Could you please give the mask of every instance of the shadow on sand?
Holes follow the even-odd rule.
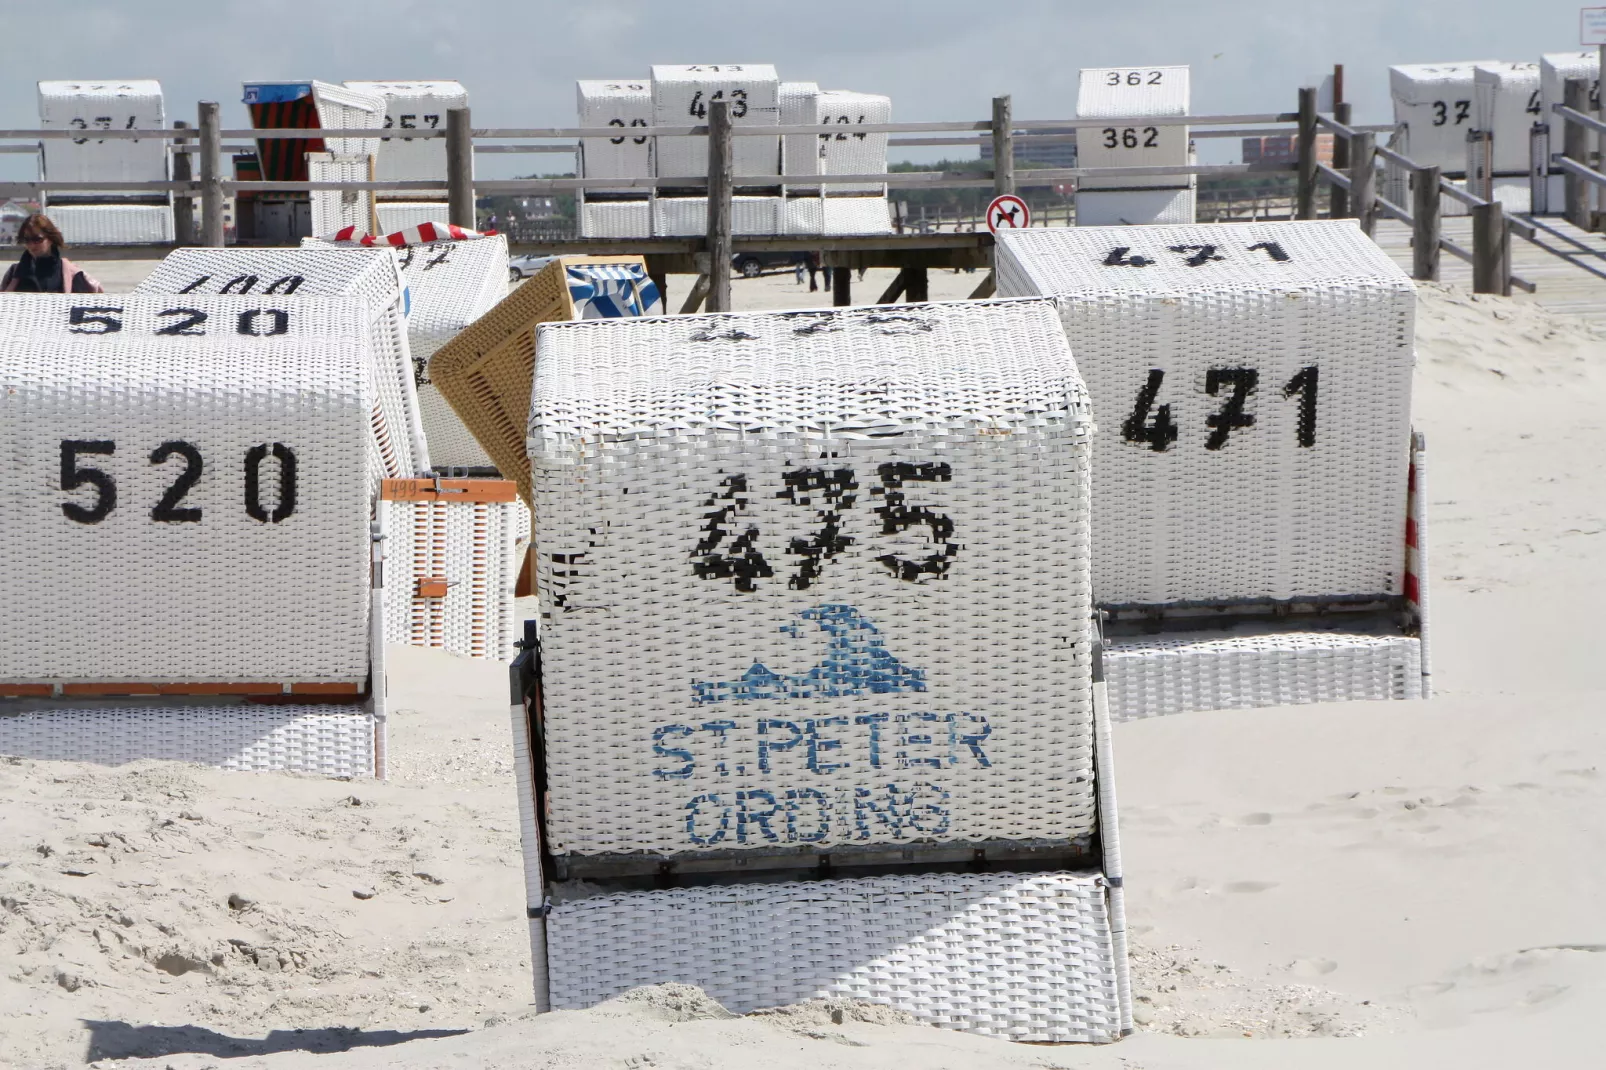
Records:
[[[366,1031],[345,1027],[271,1031],[264,1039],[234,1037],[198,1026],[138,1026],[119,1021],[81,1020],[89,1033],[85,1061],[194,1053],[226,1058],[266,1055],[289,1051],[332,1053],[363,1047],[387,1046],[418,1040],[463,1035],[467,1029],[399,1030]]]

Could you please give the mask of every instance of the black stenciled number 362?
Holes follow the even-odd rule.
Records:
[[[881,502],[873,510],[881,520],[880,535],[897,535],[912,528],[926,528],[935,552],[923,558],[908,558],[887,552],[874,558],[895,578],[912,583],[945,575],[958,550],[952,519],[945,514],[907,501],[905,484],[951,481],[952,469],[947,463],[884,462],[877,467],[878,480],[868,494]],[[858,540],[844,532],[844,515],[858,501],[860,485],[852,468],[803,467],[782,472],[782,488],[775,497],[813,509],[819,524],[810,534],[790,537],[786,553],[798,562],[787,582],[791,590],[807,590],[820,580],[828,563]],[[749,518],[751,495],[746,473],[725,475],[718,488],[706,501],[702,537],[692,552],[694,575],[706,580],[731,580],[737,593],[754,593],[759,580],[773,577],[776,571],[756,546],[761,531]]]
[[[261,523],[280,523],[296,512],[297,464],[295,452],[282,443],[253,445],[244,456],[244,507],[248,516]],[[118,496],[115,478],[105,469],[84,463],[84,457],[114,457],[117,445],[111,440],[66,439],[60,442],[60,490],[70,492],[93,487],[94,498],[87,503],[73,500],[59,503],[64,516],[86,526],[101,523],[117,506]],[[168,523],[193,523],[202,521],[202,507],[184,504],[186,497],[202,476],[206,466],[200,451],[194,444],[177,439],[163,443],[149,454],[148,464],[159,466],[181,459],[184,467],[149,513],[153,521]],[[263,465],[270,457],[277,462],[277,488],[264,502]]]

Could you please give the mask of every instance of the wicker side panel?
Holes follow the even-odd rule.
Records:
[[[387,133],[380,141],[375,169],[376,177],[381,180],[438,180],[444,185],[446,178],[445,140],[410,137],[403,132],[409,129],[430,130],[445,129],[449,109],[468,106],[468,92],[459,82],[434,80],[381,82],[347,80],[346,88],[383,98],[386,108],[383,125]],[[417,197],[417,193],[393,194],[388,196]],[[380,233],[389,233],[392,228],[383,228]]]
[[[1288,632],[1271,634],[1225,637],[1218,635],[1110,640],[1104,657],[1113,720],[1122,721],[1188,711],[1258,707],[1341,701],[1418,699],[1422,697],[1421,642],[1414,637],[1315,632]]]
[[[232,705],[212,707],[158,707],[39,709],[0,714],[0,753],[38,760],[63,760],[115,765],[146,759],[190,762],[229,770],[308,773],[334,777],[375,776],[375,732],[383,729],[368,710],[360,706],[298,705]]]
[[[1076,106],[1078,118],[1174,117],[1187,115],[1190,103],[1190,72],[1187,66],[1082,69]],[[1146,125],[1139,123],[1080,128],[1077,133],[1077,163],[1083,167],[1181,166],[1188,164],[1189,134],[1186,125]],[[1190,185],[1189,177],[1136,176],[1112,177],[1088,177],[1079,184],[1078,213],[1081,222],[1081,191],[1165,187],[1180,188]],[[1136,223],[1157,221],[1145,218],[1131,220]],[[1187,220],[1167,220],[1192,222],[1191,211]]]
[[[41,174],[52,181],[165,181],[168,177],[167,141],[159,139],[107,139],[93,137],[95,130],[160,129],[167,127],[162,86],[155,80],[98,80],[90,81],[40,81],[38,85],[40,127],[47,129],[73,129],[85,131],[83,138],[42,139]],[[107,191],[108,196],[127,197],[129,193]],[[86,196],[86,191],[75,191],[73,196]]]
[[[1015,1041],[1104,1042],[1118,1038],[1120,1021],[1105,895],[1097,876],[1057,873],[1036,875],[917,875],[802,883],[748,884],[602,896],[555,904],[546,925],[552,1006],[561,1009],[581,1009],[640,985],[677,981],[696,984],[737,1014],[828,996],[864,1000],[901,1009],[932,1025]]]
[[[1448,175],[1464,174],[1466,166],[1466,134],[1473,128],[1474,68],[1487,61],[1400,65],[1389,69],[1394,122],[1405,127],[1408,142],[1403,150],[1415,161],[1424,166],[1438,166]]]
[[[1078,189],[1075,195],[1077,226],[1115,226],[1157,224],[1192,224],[1195,220],[1196,192],[1191,184],[1188,188],[1151,190],[1100,190]]]
[[[641,257],[584,257],[555,260],[516,288],[502,301],[439,349],[429,362],[429,377],[505,478],[514,479],[525,502],[532,501],[529,465],[525,442],[535,365],[535,328],[539,323],[570,319],[575,314],[563,265],[581,263],[623,263],[645,266]]]
[[[1553,111],[1553,105],[1564,103],[1565,82],[1569,79],[1582,78],[1589,82],[1588,90],[1590,103],[1598,108],[1600,61],[1598,48],[1574,52],[1548,53],[1541,56],[1540,67],[1542,113],[1549,123],[1551,148],[1554,153],[1562,150],[1566,121]],[[1560,200],[1552,198],[1552,206],[1559,205]]]
[[[174,211],[169,205],[60,205],[50,204],[47,213],[61,230],[68,245],[107,245],[168,244],[174,240]]]
[[[373,191],[351,190],[320,190],[311,192],[312,232],[316,235],[333,234],[345,227],[352,226],[365,233],[374,225],[373,206]],[[365,155],[338,155],[331,153],[307,153],[309,180],[324,182],[367,182],[373,179],[373,158]]]
[[[1540,67],[1536,62],[1479,64],[1473,70],[1473,128],[1491,133],[1493,142],[1493,172],[1505,175],[1525,175],[1529,169],[1529,136],[1532,125],[1543,120]],[[1561,151],[1558,144],[1552,151]]]

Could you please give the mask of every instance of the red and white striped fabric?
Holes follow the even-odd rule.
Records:
[[[354,225],[342,228],[331,235],[322,236],[317,240],[334,243],[345,243],[366,246],[387,246],[399,247],[453,240],[465,240],[496,236],[496,230],[481,232],[446,223],[427,222],[385,235],[379,236],[369,234]]]
[[[1426,450],[1424,434],[1413,432],[1411,445],[1405,534],[1406,548],[1403,593],[1408,606],[1416,615],[1419,634],[1423,699],[1431,697],[1431,666],[1429,654],[1427,579],[1426,506],[1425,478],[1426,474]]]

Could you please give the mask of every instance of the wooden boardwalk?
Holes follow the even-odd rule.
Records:
[[[1535,302],[1556,313],[1585,320],[1606,329],[1606,234],[1585,232],[1558,217],[1536,217],[1536,242],[1512,235],[1513,270],[1516,275],[1536,285],[1537,291],[1532,296],[1514,288],[1513,299]],[[1396,220],[1379,221],[1374,240],[1409,272],[1412,265],[1411,230]],[[1472,289],[1471,265],[1447,252],[1441,252],[1441,281]],[[1443,217],[1444,237],[1469,250],[1472,244],[1471,219],[1465,216]]]

